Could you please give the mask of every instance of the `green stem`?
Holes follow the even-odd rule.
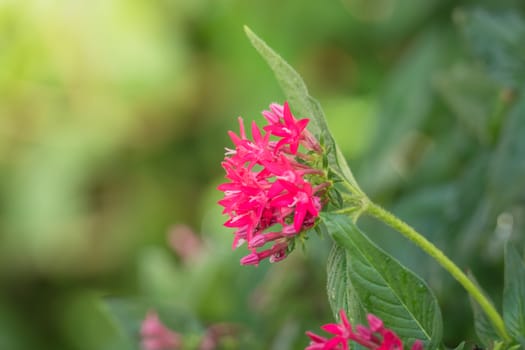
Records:
[[[502,318],[492,304],[483,294],[479,289],[444,253],[413,228],[395,216],[374,203],[369,202],[366,209],[366,212],[387,224],[402,234],[432,257],[460,283],[485,312],[497,332],[502,339],[506,341],[511,341],[510,337],[507,332]]]

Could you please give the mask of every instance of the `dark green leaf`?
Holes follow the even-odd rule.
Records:
[[[519,12],[508,10],[504,12],[490,12],[486,10],[478,8],[470,11],[463,12],[459,12],[457,17],[460,21],[462,30],[474,54],[485,64],[489,73],[495,79],[506,86],[516,88],[520,88],[525,81],[525,47],[523,44],[525,41],[525,21],[523,17]]]
[[[332,152],[327,152],[329,166],[335,171],[343,175],[348,182],[353,185],[354,188],[359,191],[359,187],[352,174],[341,152],[337,146],[328,128],[324,114],[319,102],[309,95],[306,85],[301,77],[287,62],[252,31],[246,26],[245,31],[253,46],[265,60],[274,73],[279,83],[289,102],[298,116],[310,118],[312,125],[309,125],[309,129],[314,133],[319,140],[324,140],[323,145]]]
[[[418,339],[424,341],[426,349],[436,349],[441,342],[442,334],[442,324],[441,313],[436,299],[426,283],[373,243],[359,230],[347,215],[330,214],[322,214],[322,219],[331,235],[339,247],[331,265],[337,266],[335,270],[338,276],[330,276],[329,279],[340,279],[339,284],[328,292],[334,294],[330,298],[335,309],[349,307],[348,312],[352,312],[356,304],[360,305],[367,313],[372,313],[384,320],[386,326],[392,329],[405,341],[410,343]],[[346,264],[346,278],[342,271]]]
[[[505,280],[503,296],[503,317],[507,328],[513,338],[517,339],[525,337],[525,265],[522,258],[514,247],[507,243],[505,250]]]
[[[474,318],[474,325],[476,333],[479,339],[483,345],[487,347],[492,346],[493,342],[500,338],[497,334],[488,318],[477,302],[470,298],[470,301],[473,312]],[[475,285],[481,290],[482,290],[474,276],[472,272],[468,271],[468,276]]]

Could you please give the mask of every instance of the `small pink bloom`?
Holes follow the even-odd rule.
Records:
[[[241,259],[240,261],[242,265],[258,265],[260,261],[259,255],[256,253],[252,253],[242,258]]]
[[[279,123],[281,118],[282,118],[283,112],[283,106],[280,105],[275,103],[271,103],[273,104],[270,104],[270,111],[263,111],[262,114],[268,122],[270,125]]]
[[[263,259],[269,258],[269,261],[272,263],[280,261],[286,257],[286,251],[289,243],[282,241],[284,242],[278,242],[273,245],[270,249],[263,250],[259,252],[255,252],[255,251],[241,259],[241,265],[258,265],[260,261],[265,260]]]
[[[235,148],[226,150],[225,158],[222,164],[229,182],[220,185],[218,189],[224,193],[224,197],[218,203],[224,207],[223,213],[230,216],[224,225],[235,229],[233,248],[240,246],[245,241],[252,252],[240,260],[242,265],[258,265],[260,261],[268,258],[272,262],[280,261],[287,256],[290,242],[300,234],[314,225],[321,209],[322,199],[329,185],[323,170],[314,168],[308,164],[319,164],[322,148],[307,130],[308,119],[297,120],[292,114],[289,105],[285,102],[284,106],[270,104],[270,110],[262,113],[269,124],[260,129],[254,121],[251,126],[251,141],[247,136],[243,120],[239,117],[239,136],[230,130],[229,134]],[[309,153],[308,155],[297,152],[301,144]],[[271,249],[264,249],[265,244],[272,242]]]
[[[369,329],[362,325],[358,325],[354,328],[356,328],[356,332],[358,337],[365,340],[372,341],[373,339],[373,331],[370,329]]]
[[[368,314],[367,316],[368,322],[370,326],[370,330],[373,332],[379,332],[383,330],[383,321],[377,317],[372,314]]]
[[[282,112],[282,115],[278,115],[280,120],[267,126],[264,129],[275,136],[282,137],[282,139],[277,143],[276,148],[280,148],[286,145],[290,148],[290,153],[296,155],[300,142],[306,139],[306,135],[302,134],[310,120],[306,119],[296,120],[290,110],[288,103],[285,101]]]
[[[350,350],[350,342],[354,342],[359,344],[366,348],[373,350],[403,350],[403,343],[396,333],[391,330],[384,327],[382,320],[372,314],[368,314],[367,317],[369,324],[368,328],[361,325],[356,326],[354,331],[343,310],[340,313],[341,323],[329,324],[320,327],[325,331],[333,335],[333,338],[325,338],[308,331],[306,333],[310,340],[310,344],[304,350]],[[418,339],[413,345],[411,350],[423,350],[423,343]]]
[[[387,329],[382,332],[383,339],[378,349],[379,350],[402,350],[403,348],[403,344],[399,337],[392,331]]]
[[[322,344],[326,343],[327,339],[316,334],[312,332],[308,331],[307,330],[306,334],[309,338],[310,337],[312,343],[317,344]]]
[[[423,350],[423,342],[419,340],[416,340],[412,346],[411,350]]]
[[[269,233],[259,234],[257,236],[253,237],[249,244],[249,248],[256,248],[263,247],[267,242],[274,241],[283,237],[283,233],[279,232],[267,232]]]
[[[160,320],[156,312],[151,310],[147,313],[146,317],[142,323],[140,334],[142,339],[141,346],[143,350],[175,350],[182,349],[182,340],[179,334],[167,328]]]

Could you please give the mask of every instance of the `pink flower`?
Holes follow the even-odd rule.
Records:
[[[242,265],[255,265],[267,258],[272,262],[281,261],[288,254],[291,241],[308,229],[314,226],[322,206],[326,189],[329,185],[323,170],[316,168],[316,164],[321,164],[322,148],[306,128],[309,119],[297,119],[293,116],[286,101],[283,106],[271,103],[269,111],[264,111],[263,115],[269,124],[261,129],[253,121],[251,127],[252,140],[247,137],[243,119],[239,117],[239,136],[230,130],[229,134],[235,149],[226,149],[226,155],[222,164],[229,182],[220,185],[218,189],[224,192],[224,198],[218,202],[224,207],[223,213],[230,216],[224,225],[235,229],[233,249],[247,242],[251,253],[240,260]],[[306,153],[299,153],[301,145]],[[272,245],[265,249],[266,244]]]
[[[282,139],[277,143],[276,148],[279,148],[288,144],[291,154],[296,154],[299,146],[299,141],[306,139],[303,135],[303,131],[306,127],[309,121],[308,119],[295,120],[291,112],[288,103],[285,101],[282,111],[282,115],[276,114],[279,118],[276,122],[272,123],[264,128],[268,132],[275,136],[282,137]]]
[[[307,148],[320,152],[321,148],[313,136],[305,129],[309,121],[308,119],[296,120],[290,110],[288,103],[286,101],[283,106],[274,103],[270,105],[270,111],[265,111],[262,113],[269,125],[263,128],[268,131],[273,135],[284,138],[277,143],[276,147],[280,147],[288,143],[291,154],[296,154],[299,143],[307,145]]]
[[[361,325],[356,326],[354,331],[343,310],[340,311],[341,324],[328,324],[321,327],[324,331],[333,335],[333,338],[325,338],[310,332],[305,332],[310,339],[310,344],[304,350],[350,350],[350,341],[352,341],[372,350],[403,350],[403,343],[396,333],[389,329],[385,328],[381,319],[371,314],[367,315],[369,326],[368,328]],[[410,350],[423,350],[423,344],[420,340],[416,340]]]
[[[142,323],[140,334],[142,339],[141,346],[143,350],[175,350],[182,349],[182,340],[179,334],[167,328],[160,320],[156,312],[151,310],[147,313],[146,317]]]

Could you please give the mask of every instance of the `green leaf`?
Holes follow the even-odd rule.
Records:
[[[367,323],[365,311],[360,304],[358,297],[351,285],[347,272],[347,265],[346,250],[335,243],[328,258],[327,269],[327,292],[330,305],[335,318],[340,322],[339,313],[341,309],[345,310],[350,322],[354,325]],[[359,344],[355,344],[351,347],[357,350],[365,349]]]
[[[493,342],[500,339],[493,327],[492,324],[486,315],[477,302],[470,297],[470,301],[473,312],[474,318],[474,325],[477,336],[484,346],[489,347],[493,345]],[[482,289],[474,276],[471,271],[468,271],[467,274],[470,280],[481,290]],[[483,292],[487,298],[486,293]]]
[[[324,140],[324,147],[328,150],[328,163],[331,169],[340,174],[354,187],[357,192],[361,192],[358,185],[343,156],[328,128],[324,114],[319,102],[309,95],[305,82],[301,77],[287,62],[252,31],[245,25],[245,32],[254,47],[267,63],[274,73],[286,97],[293,108],[294,112],[301,117],[306,117],[310,118],[311,124],[309,128],[319,140]]]
[[[327,290],[329,302],[335,317],[337,318],[338,314],[341,309],[345,310],[352,324],[360,324],[364,323],[366,319],[366,315],[360,304],[357,296],[347,273],[347,263],[346,250],[339,245],[335,244],[332,249],[328,258],[327,269]]]
[[[410,344],[417,339],[424,341],[426,349],[435,349],[440,345],[442,337],[442,324],[441,313],[436,298],[426,283],[373,243],[359,230],[348,216],[328,213],[320,214],[332,237],[340,248],[336,253],[337,261],[331,263],[338,268],[332,270],[338,275],[329,277],[329,285],[335,286],[329,293],[336,293],[330,297],[332,305],[336,309],[344,308],[349,313],[359,305],[365,312],[374,314],[381,318],[387,327],[395,331],[402,339]],[[342,279],[338,285],[330,281],[338,278]],[[346,266],[346,277],[343,277],[342,269]],[[341,285],[346,283],[346,288]]]
[[[525,111],[525,93],[522,93],[510,111],[503,127],[498,146],[492,160],[489,182],[491,187],[493,197],[499,205],[504,205],[517,199],[522,195],[525,184],[525,145]]]
[[[489,74],[495,79],[504,85],[509,87],[518,88],[522,87],[525,80],[525,47],[523,44],[525,41],[525,21],[522,15],[516,11],[488,11],[484,9],[478,8],[473,10],[465,12],[459,12],[457,17],[460,22],[461,28],[469,44],[474,55],[478,57],[485,65]]]
[[[517,340],[525,338],[525,265],[522,258],[514,247],[508,243],[505,247],[505,279],[503,297],[503,317],[507,328],[512,337]]]

